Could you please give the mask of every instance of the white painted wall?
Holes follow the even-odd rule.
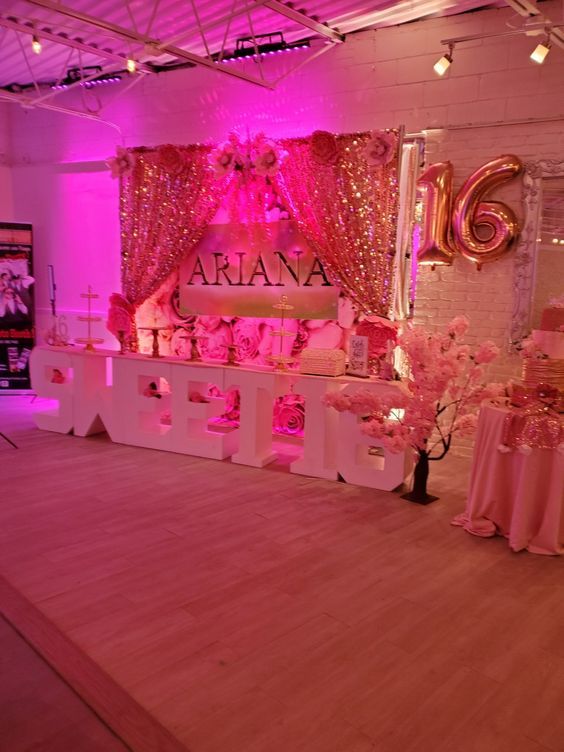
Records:
[[[104,116],[120,126],[126,146],[221,140],[233,129],[255,133],[262,130],[274,137],[306,134],[318,128],[346,132],[406,124],[407,130],[446,127],[432,135],[428,151],[428,161],[450,159],[454,164],[456,189],[477,166],[504,152],[514,152],[524,160],[564,157],[564,51],[555,46],[542,67],[530,62],[529,54],[536,40],[522,36],[465,43],[456,49],[454,62],[445,79],[436,79],[431,66],[441,53],[441,38],[485,32],[505,31],[513,14],[509,7],[357,34],[284,81],[273,93],[199,68],[148,77],[104,110]],[[39,308],[47,307],[44,267],[53,262],[59,275],[60,306],[71,311],[81,306],[78,293],[91,282],[104,298],[118,287],[119,257],[117,186],[99,167],[120,141],[119,133],[107,126],[58,114],[11,109],[10,119],[16,219],[32,220],[36,234],[37,295]],[[450,268],[421,272],[417,298],[417,319],[432,326],[463,312],[472,320],[471,338],[491,337],[505,347],[511,322],[513,259],[509,256],[478,271],[462,258]],[[498,193],[521,215],[520,187],[517,181]],[[267,60],[268,74],[289,63]],[[546,2],[542,9],[558,14],[559,3]],[[510,123],[533,118],[548,118],[540,123]],[[477,128],[460,127],[494,122],[500,125]],[[508,373],[515,364],[506,359],[502,371]],[[65,94],[60,103],[72,104],[72,94]]]
[[[10,221],[13,219],[14,209],[12,179],[12,174],[9,161],[10,153],[10,125],[8,105],[0,102],[0,221]]]

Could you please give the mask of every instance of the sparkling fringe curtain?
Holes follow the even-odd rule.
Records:
[[[391,307],[393,261],[395,252],[398,206],[398,178],[397,131],[395,135],[396,149],[392,160],[387,165],[369,166],[363,151],[372,138],[370,133],[339,135],[320,133],[325,137],[316,147],[314,137],[281,140],[279,144],[289,153],[275,179],[276,187],[331,279],[364,315],[388,316]]]
[[[122,290],[127,299],[137,307],[153,294],[202,237],[203,233],[217,211],[230,177],[217,180],[209,166],[208,159],[210,147],[198,145],[183,147],[164,146],[156,149],[140,148],[131,149],[135,162],[131,176],[122,178],[120,196],[122,275]]]
[[[398,207],[398,132],[390,132],[396,145],[392,160],[384,165],[369,164],[364,151],[373,136],[369,133],[339,135],[316,131],[311,137],[279,140],[278,145],[288,153],[279,172],[271,180],[332,280],[363,314],[385,316],[389,314],[392,295],[392,273],[395,250]],[[129,150],[135,159],[132,175],[122,178],[120,202],[123,294],[136,308],[152,295],[201,238],[236,177],[233,172],[218,180],[208,161],[211,147],[198,145],[178,147],[168,145],[153,149],[141,148]]]

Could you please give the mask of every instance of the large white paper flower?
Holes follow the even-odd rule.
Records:
[[[237,144],[232,141],[226,141],[218,146],[209,153],[209,162],[217,177],[224,176],[242,164],[243,160]]]
[[[255,173],[261,176],[272,177],[279,171],[281,162],[287,153],[283,151],[272,141],[265,140],[260,142],[253,153],[253,161]]]
[[[132,173],[135,166],[136,159],[134,154],[126,149],[118,146],[116,152],[116,156],[110,157],[106,160],[106,163],[110,169],[112,178],[119,178],[126,177]]]

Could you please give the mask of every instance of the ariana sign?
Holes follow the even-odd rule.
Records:
[[[195,314],[225,316],[278,317],[273,307],[280,299],[280,295],[286,295],[293,310],[288,313],[292,318],[315,319],[337,319],[338,289],[331,284],[321,262],[314,254],[294,222],[287,220],[257,225],[231,224],[209,226],[193,253],[180,265],[180,307],[183,315]]]

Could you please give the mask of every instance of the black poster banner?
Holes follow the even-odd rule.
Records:
[[[32,261],[32,225],[26,224],[0,222],[0,392],[31,390],[29,371],[29,357],[34,344],[34,310],[33,297],[34,283]]]

